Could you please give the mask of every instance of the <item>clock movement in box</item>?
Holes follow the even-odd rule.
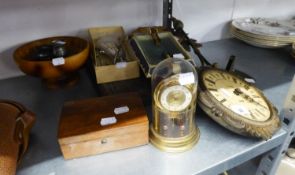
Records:
[[[133,79],[139,77],[139,68],[138,63],[134,54],[127,40],[127,36],[125,34],[123,27],[119,26],[111,26],[109,27],[97,27],[88,29],[90,35],[92,48],[92,57],[93,63],[96,79],[97,84],[109,83],[112,82]]]
[[[130,43],[142,69],[146,77],[150,78],[155,67],[162,61],[170,57],[166,55],[168,55],[176,57],[177,56],[186,60],[194,64],[193,60],[189,53],[184,49],[178,41],[172,34],[171,32],[163,31],[157,27],[153,28],[143,28],[137,29],[141,32],[133,32]]]

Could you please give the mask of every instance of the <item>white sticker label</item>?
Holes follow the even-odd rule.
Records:
[[[251,78],[245,78],[244,80],[249,83],[250,83],[254,84],[255,82],[255,80]]]
[[[54,58],[52,59],[52,63],[54,66],[58,66],[66,64],[65,63],[65,59],[62,57],[57,57],[59,58]]]
[[[188,72],[190,73],[185,73],[179,74],[179,80],[178,80],[180,84],[181,85],[185,85],[195,83],[195,78],[193,72]]]
[[[287,32],[288,35],[295,35],[295,32],[291,31]]]
[[[177,53],[179,54],[173,54],[173,58],[185,59],[184,58],[186,57],[181,53]]]
[[[129,112],[129,107],[127,106],[123,106],[121,107],[116,108],[115,107],[114,112],[116,115],[125,113]]]
[[[244,106],[240,105],[232,105],[230,108],[235,112],[241,115],[250,115],[250,113],[248,109]]]
[[[228,97],[232,96],[232,93],[231,93],[227,90],[223,88],[220,88],[221,93],[226,97]]]
[[[55,40],[51,42],[53,43],[63,45],[67,43],[64,41],[59,40]]]
[[[117,120],[116,117],[108,117],[104,118],[101,118],[100,125],[103,126],[114,124],[118,121]]]
[[[125,68],[127,66],[127,62],[118,62],[117,64],[116,62],[116,67],[120,69],[123,68]]]

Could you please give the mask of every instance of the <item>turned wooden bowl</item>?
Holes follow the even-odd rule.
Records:
[[[59,84],[65,85],[77,79],[72,77],[85,62],[87,60],[89,53],[89,43],[85,40],[77,37],[65,36],[61,36],[59,37],[53,37],[36,40],[25,44],[16,49],[14,53],[14,59],[17,64],[21,70],[26,74],[42,78],[48,86],[53,88]],[[41,59],[36,57],[36,49],[47,45],[51,45],[55,41],[62,41],[65,43],[63,47],[67,51],[67,55],[64,57],[64,61],[65,61],[63,65],[54,66],[52,62],[53,56],[49,56]]]

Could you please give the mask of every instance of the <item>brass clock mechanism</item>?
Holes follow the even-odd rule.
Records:
[[[198,103],[205,113],[221,125],[234,132],[243,135],[267,139],[271,138],[274,132],[278,130],[280,126],[280,122],[276,108],[270,103],[260,90],[253,85],[248,83],[233,73],[215,68],[202,68],[199,73],[200,76],[199,81],[200,89],[198,99]]]

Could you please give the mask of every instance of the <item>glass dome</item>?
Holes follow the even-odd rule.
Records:
[[[163,150],[170,152],[179,152],[184,151],[192,147],[197,141],[199,137],[199,133],[195,124],[194,118],[195,114],[198,82],[198,78],[197,73],[193,65],[189,62],[182,59],[174,58],[168,58],[161,62],[157,66],[153,71],[152,77],[153,109],[153,120],[151,128],[151,143]]]

